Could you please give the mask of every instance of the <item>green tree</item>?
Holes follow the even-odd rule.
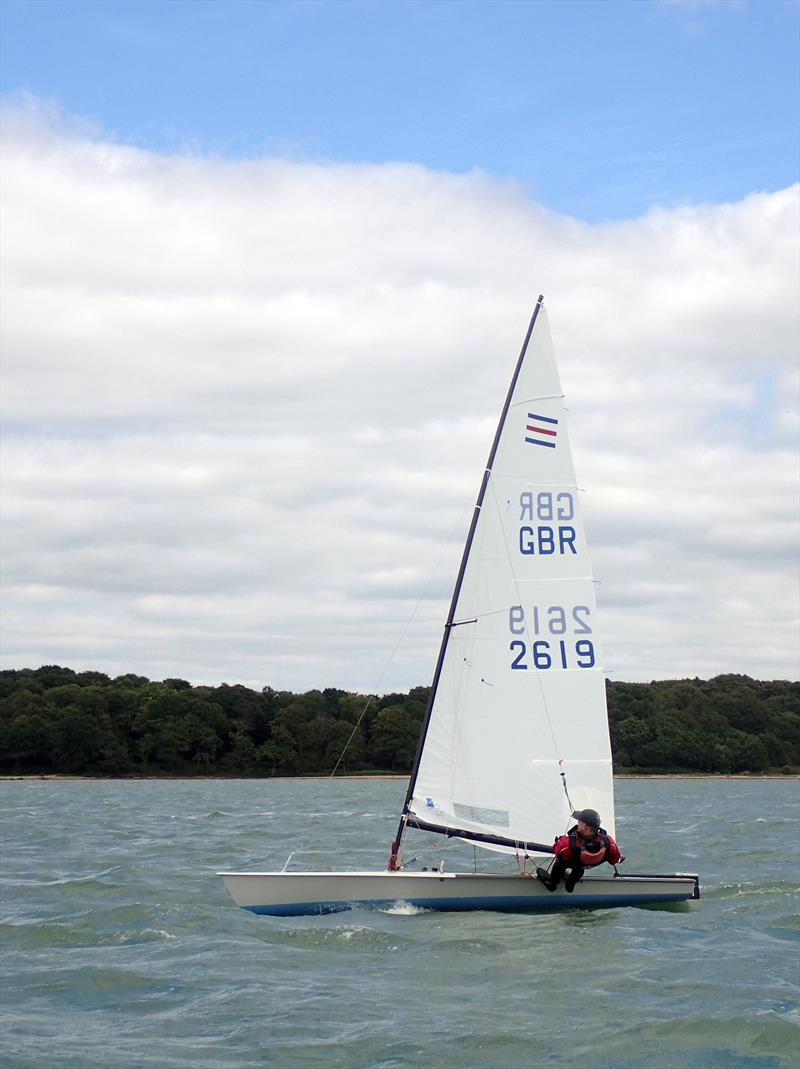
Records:
[[[258,759],[256,749],[251,739],[243,730],[238,730],[234,736],[231,748],[222,760],[221,765],[224,771],[236,774],[249,775],[255,773]]]
[[[24,713],[12,720],[4,721],[0,727],[0,767],[9,771],[28,772],[50,772],[55,766],[56,739],[51,720],[37,713]]]
[[[104,750],[112,746],[113,732],[107,717],[99,717],[74,706],[69,706],[60,711],[54,720],[54,762],[60,772],[75,774],[84,774],[99,770],[103,757]]]
[[[374,721],[370,743],[370,753],[376,765],[395,771],[407,771],[411,768],[418,743],[419,727],[415,717],[407,712],[402,705],[392,705],[380,711]]]
[[[287,775],[294,774],[298,769],[299,762],[296,740],[289,730],[283,724],[278,724],[273,730],[270,738],[258,748],[256,761],[257,770],[266,772],[273,777],[278,774]]]

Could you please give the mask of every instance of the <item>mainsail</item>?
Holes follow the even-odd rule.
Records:
[[[487,465],[446,624],[425,723],[403,811],[400,836],[405,825],[459,836],[491,849],[534,852],[545,849],[571,822],[571,804],[600,811],[606,829],[614,835],[612,767],[593,578],[582,523],[560,383],[546,313],[539,298],[514,374]]]

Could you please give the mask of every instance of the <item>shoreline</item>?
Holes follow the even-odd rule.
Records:
[[[111,781],[115,782],[136,781],[204,781],[307,781],[311,780],[364,781],[379,780],[408,781],[408,774],[358,774],[333,777],[329,775],[280,776],[206,775],[160,775],[132,774],[120,776],[61,774],[0,774],[0,782],[27,781]],[[786,774],[774,773],[739,773],[735,774],[699,773],[626,773],[613,776],[615,781],[634,780],[724,780],[787,781],[800,779],[800,771]]]

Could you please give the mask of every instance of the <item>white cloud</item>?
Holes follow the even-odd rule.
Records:
[[[368,690],[406,687],[429,681],[465,526],[506,385],[536,294],[546,293],[572,419],[571,433],[604,615],[606,662],[616,678],[639,679],[735,671],[765,677],[797,676],[797,531],[798,189],[753,194],[740,203],[655,210],[640,220],[596,227],[545,212],[515,187],[478,174],[456,177],[409,166],[349,166],[161,157],[110,143],[29,110],[5,112],[3,163],[5,666],[48,664],[301,689],[331,685]]]

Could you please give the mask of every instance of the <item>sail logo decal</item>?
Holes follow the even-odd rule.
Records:
[[[525,429],[526,433],[525,439],[526,443],[552,448],[556,448],[556,443],[558,420],[538,414],[528,412],[528,422]]]

